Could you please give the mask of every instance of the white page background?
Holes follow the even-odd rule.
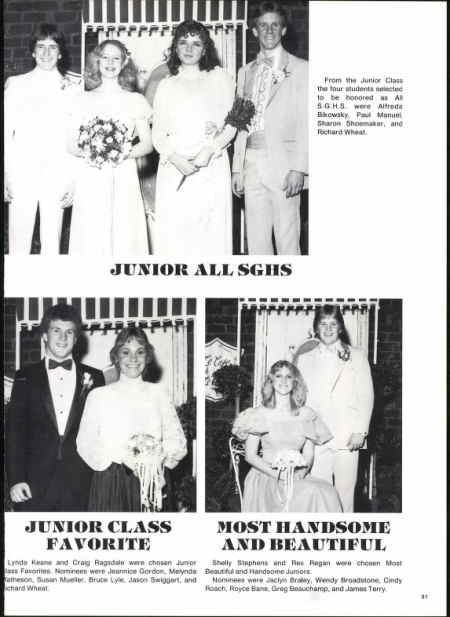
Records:
[[[5,607],[6,614],[118,614],[147,614],[384,615],[422,615],[445,614],[445,431],[445,199],[444,188],[445,136],[445,4],[437,2],[311,2],[310,11],[311,101],[323,76],[402,76],[405,88],[404,129],[373,131],[366,137],[315,137],[311,106],[310,257],[296,259],[231,257],[227,262],[293,263],[294,273],[289,277],[177,277],[111,277],[108,270],[121,259],[91,261],[64,256],[58,259],[5,257],[5,296],[157,296],[354,297],[403,298],[403,513],[341,516],[287,516],[283,520],[391,520],[392,529],[386,554],[364,553],[363,559],[404,559],[404,569],[386,574],[403,576],[404,584],[384,597],[375,594],[315,596],[308,594],[208,594],[194,586],[179,591],[167,586],[87,586],[83,588],[60,585],[50,594],[8,594]],[[219,550],[223,537],[216,534],[217,519],[271,520],[269,515],[158,514],[151,518],[173,521],[173,533],[154,536],[152,551],[135,559],[198,559],[202,568],[212,559],[226,559],[230,555]],[[42,550],[45,537],[23,533],[24,522],[38,517],[6,513],[6,558],[119,559],[126,555],[89,552],[51,554]],[[198,384],[199,445],[198,512],[204,511],[203,384]],[[327,554],[257,552],[232,555],[244,559],[328,559]],[[203,310],[200,306],[197,342],[198,375],[202,375]],[[95,514],[63,518],[124,519],[120,516]],[[44,514],[42,520],[61,519],[60,515]],[[356,559],[359,555],[343,553],[339,557]],[[353,569],[353,574],[365,575],[365,571]],[[138,513],[127,520],[140,520]],[[143,257],[142,262],[159,261]]]

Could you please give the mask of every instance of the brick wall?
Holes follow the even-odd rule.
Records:
[[[4,31],[4,68],[5,78],[31,70],[32,66],[31,54],[28,48],[29,38],[34,26],[40,23],[56,23],[61,29],[65,36],[71,64],[70,69],[79,73],[81,69],[81,10],[82,0],[4,0],[3,5]]]
[[[14,299],[10,298],[6,298],[4,301],[4,357],[4,374],[9,377],[13,377],[15,372],[15,337],[16,315],[16,304]]]
[[[376,472],[375,509],[382,512],[391,511],[399,513],[402,509],[402,488],[401,483],[402,469],[402,300],[382,300],[380,304],[379,319],[378,358],[377,365],[373,367],[374,375],[375,399],[374,410],[369,435],[370,439],[369,444],[370,449],[376,452]]]
[[[401,390],[402,374],[402,304],[401,300],[381,300],[380,305],[379,318],[378,365],[381,371],[389,371],[390,380],[386,380],[387,385],[384,394],[388,396],[388,400],[384,406],[383,423],[387,429],[401,430],[401,412],[402,394]]]

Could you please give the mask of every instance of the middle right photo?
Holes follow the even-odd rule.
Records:
[[[223,298],[206,300],[206,471],[206,512],[401,512],[402,416],[402,301],[398,299],[312,298]]]

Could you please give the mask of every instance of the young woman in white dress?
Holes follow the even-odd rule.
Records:
[[[154,362],[154,352],[142,328],[128,327],[120,332],[111,351],[111,359],[119,373],[119,380],[104,387],[92,390],[87,399],[77,439],[77,448],[80,455],[94,471],[89,502],[89,511],[140,511],[142,507],[140,485],[137,475],[137,460],[133,454],[135,446],[150,440],[153,445],[153,461],[172,470],[186,454],[186,440],[175,409],[163,387],[159,384],[146,381],[142,378],[150,364]],[[161,493],[158,500],[155,493],[152,509],[161,509]],[[162,475],[154,476],[156,492],[161,489]]]
[[[137,172],[136,159],[152,151],[150,120],[152,111],[144,96],[135,91],[137,70],[124,45],[117,40],[108,40],[101,43],[90,55],[85,75],[85,86],[87,91],[82,94],[74,107],[69,138],[69,151],[79,158],[76,178],[70,237],[69,253],[79,255],[118,256],[134,256],[148,254],[149,247],[145,212]],[[116,166],[106,165],[100,168],[89,165],[78,145],[79,128],[96,117],[122,122],[127,126],[129,138],[133,140],[132,149],[124,160]]]
[[[200,23],[186,20],[177,27],[171,48],[168,64],[171,75],[161,81],[157,89],[154,101],[153,136],[155,147],[160,154],[156,191],[156,222],[153,242],[155,255],[177,255],[181,257],[232,254],[232,204],[230,170],[226,147],[235,135],[237,129],[223,123],[233,104],[235,89],[234,79],[221,68],[215,47],[207,29]]]
[[[5,178],[5,200],[9,202],[9,254],[30,254],[37,209],[39,205],[41,254],[57,255],[59,251],[63,207],[71,203],[71,158],[66,150],[65,138],[70,99],[74,89],[65,76],[67,57],[64,38],[55,25],[44,23],[35,28],[30,40],[30,49],[35,65],[30,72],[8,78],[5,84],[4,160]]]

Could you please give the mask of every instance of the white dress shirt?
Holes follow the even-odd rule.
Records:
[[[56,417],[59,435],[64,435],[75,392],[76,382],[76,371],[75,362],[72,361],[72,368],[69,370],[59,367],[49,370],[49,359],[46,355],[45,364],[55,413]]]

